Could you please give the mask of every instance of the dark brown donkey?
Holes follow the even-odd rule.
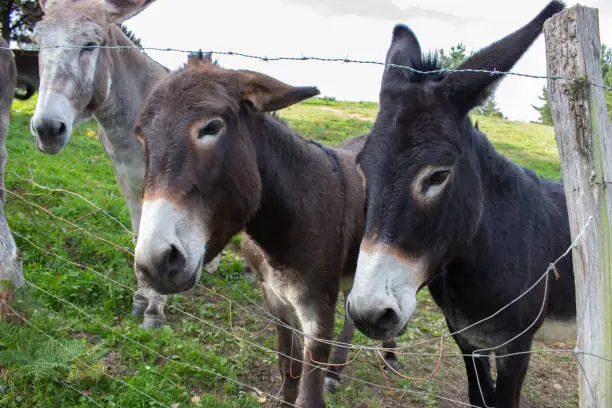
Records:
[[[289,327],[277,325],[277,343],[284,399],[288,403],[306,407],[324,407],[324,371],[319,363],[329,362],[330,345],[313,339],[332,340],[336,303],[342,280],[352,281],[363,227],[363,187],[354,163],[355,153],[326,147],[303,138],[266,112],[281,109],[318,94],[318,89],[311,87],[293,87],[265,75],[249,71],[226,70],[200,58],[192,58],[185,67],[163,79],[149,96],[135,130],[144,146],[146,161],[141,228],[135,255],[135,267],[155,290],[165,294],[181,292],[191,288],[199,280],[202,264],[214,258],[235,234],[243,229],[265,254],[266,267],[255,266],[261,274],[262,293],[269,310],[285,324],[301,329],[306,335],[302,345]],[[302,360],[306,362],[302,373]],[[313,370],[310,364],[320,367]]]

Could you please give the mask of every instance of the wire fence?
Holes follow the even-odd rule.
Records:
[[[229,318],[226,326],[198,315],[173,303],[167,305],[168,309],[197,325],[212,329],[226,338],[272,356],[280,355],[305,367],[326,369],[330,366],[324,362],[313,363],[307,359],[299,359],[292,355],[281,353],[254,340],[262,332],[270,327],[282,327],[288,329],[306,345],[305,339],[326,343],[334,347],[346,348],[357,353],[343,365],[351,365],[373,356],[386,383],[379,383],[342,372],[338,374],[342,380],[395,394],[400,399],[407,394],[439,400],[462,406],[473,406],[467,403],[428,391],[411,388],[411,384],[401,383],[401,387],[392,385],[392,377],[413,382],[426,382],[437,374],[442,363],[447,359],[470,357],[475,364],[476,358],[487,356],[528,333],[538,323],[545,308],[550,276],[556,272],[556,264],[580,244],[593,219],[591,216],[565,252],[552,262],[532,284],[517,297],[490,315],[454,332],[403,341],[400,345],[394,348],[386,348],[374,345],[353,344],[334,340],[314,338],[301,330],[280,320],[235,284],[230,288],[241,296],[240,302],[206,285],[198,284],[198,288],[216,298],[225,300],[229,306]],[[476,328],[499,315],[543,284],[545,293],[538,315],[519,332],[495,346],[467,354],[445,350],[445,342],[454,336]],[[62,225],[80,232],[86,239],[102,242],[110,248],[104,255],[117,252],[133,258],[133,251],[129,245],[115,242],[78,224],[80,220],[94,213],[102,214],[132,238],[131,230],[115,216],[98,204],[78,193],[64,189],[52,188],[37,183],[31,173],[28,179],[12,172],[17,179],[51,195],[64,195],[81,201],[92,209],[71,219],[58,215],[43,205],[37,203],[21,192],[4,189],[7,195],[29,207],[46,215]],[[256,386],[208,368],[204,368],[165,354],[128,335],[118,327],[107,323],[69,300],[39,285],[31,278],[25,278],[25,285],[43,296],[50,298],[81,314],[83,318],[95,323],[124,340],[168,363],[187,369],[208,374],[252,391],[262,403],[281,402],[280,391],[274,393],[272,389],[263,390]],[[231,51],[210,51],[215,55],[235,56],[267,62],[284,61],[314,61],[328,63],[346,63],[374,65],[406,70],[423,75],[457,72],[487,73],[493,75],[509,75],[529,78],[574,81],[611,91],[612,87],[578,78],[534,75],[520,73],[469,69],[443,69],[432,71],[420,71],[410,67],[370,60],[305,56],[261,56]],[[52,249],[44,248],[23,234],[13,230],[14,235],[34,250],[84,271],[90,272],[104,282],[133,294],[134,288],[89,265],[80,263],[58,253]],[[432,358],[432,366],[427,375],[417,375],[400,370],[388,364],[382,355],[389,351],[401,356]],[[525,354],[567,354],[573,356],[581,369],[581,359],[588,357],[601,359],[612,363],[612,356],[596,355],[583,350],[564,348],[560,349],[536,349],[518,353],[495,354],[495,359]],[[238,314],[237,310],[253,318],[259,319],[263,327],[260,332],[245,336],[238,333],[232,319]],[[171,403],[162,401],[119,377],[103,372],[108,379],[134,391],[151,402],[161,406],[172,407]],[[64,347],[62,342],[34,323],[22,312],[7,304],[3,304],[23,323],[50,340]],[[79,384],[62,377],[58,383],[82,396],[96,406],[104,406],[101,402],[80,388]],[[138,49],[144,51],[155,51],[193,53],[198,51],[180,49],[131,46],[96,46],[88,48],[119,49]],[[437,344],[438,352],[413,351],[418,348]],[[59,45],[46,48],[85,48],[66,45]],[[85,366],[90,366],[77,355],[73,355],[74,359]],[[578,337],[582,334],[579,327]]]
[[[477,69],[454,69],[446,68],[424,71],[408,66],[373,60],[344,57],[292,56],[264,56],[251,54],[239,51],[213,50],[209,50],[205,52],[214,55],[233,56],[265,62],[316,61],[314,62],[356,64],[365,65],[373,65],[387,68],[388,67],[405,70],[422,75],[435,75],[449,73],[485,73],[500,76],[512,76],[536,79],[546,79],[570,81],[589,85],[609,91],[612,91],[612,86],[608,86],[602,83],[590,81],[583,78],[577,78],[562,76],[555,76],[537,75],[508,71],[489,70]],[[122,50],[137,49],[143,51],[171,52],[189,54],[196,54],[200,52],[204,52],[202,49],[198,50],[190,50],[168,47],[164,48],[156,47],[143,47],[135,45],[121,46],[105,46],[101,45],[89,46],[63,45],[51,45],[53,46],[37,47],[28,50],[31,51],[38,51],[46,49],[101,49]],[[0,47],[0,49],[13,49],[15,48]]]

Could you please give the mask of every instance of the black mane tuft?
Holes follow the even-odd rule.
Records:
[[[444,69],[440,58],[438,52],[430,52],[423,55],[420,61],[413,66],[414,69],[424,73],[413,73],[410,78],[411,82],[417,82],[432,81],[439,82],[444,78],[445,74],[442,72],[434,72]]]
[[[136,45],[140,48],[142,48],[142,44],[140,39],[135,36],[135,34],[124,25],[120,24],[119,26],[123,33]]]

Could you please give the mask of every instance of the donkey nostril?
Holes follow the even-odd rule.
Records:
[[[398,324],[399,320],[397,313],[391,308],[386,308],[377,320],[376,325],[380,328],[386,330],[390,330],[394,328]]]
[[[167,262],[166,266],[168,267],[172,267],[173,265],[177,263],[179,256],[179,252],[175,245],[171,245],[167,255],[166,262]]]
[[[67,131],[67,127],[65,123],[59,121],[55,121],[51,119],[43,119],[34,124],[35,131],[41,138],[46,140],[54,138],[63,134]]]
[[[174,245],[170,245],[170,247],[165,253],[163,265],[168,274],[172,277],[178,273],[182,268],[185,263],[185,258],[181,251]]]

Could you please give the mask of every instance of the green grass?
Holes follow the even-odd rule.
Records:
[[[37,152],[27,126],[35,101],[15,102],[9,133],[6,185],[10,192],[5,211],[19,247],[26,279],[46,292],[28,284],[13,306],[36,328],[25,324],[0,324],[0,407],[94,407],[88,397],[107,407],[157,407],[153,399],[172,406],[231,407],[262,406],[253,390],[230,380],[243,381],[275,396],[279,389],[273,332],[244,295],[260,303],[259,293],[243,276],[241,262],[234,252],[239,238],[233,240],[216,275],[204,274],[199,287],[186,294],[169,297],[168,326],[148,333],[139,327],[140,321],[129,315],[135,279],[131,267],[133,246],[130,235],[119,223],[130,226],[129,215],[114,179],[112,166],[95,137],[96,126],[93,122],[78,126],[64,151],[55,157]],[[373,352],[365,351],[344,371],[347,375],[383,386],[377,387],[346,379],[341,391],[327,398],[330,407],[347,408],[364,401],[369,406],[446,406],[430,394],[439,394],[466,401],[463,359],[446,356],[436,376],[431,381],[417,381],[382,373]],[[314,99],[280,112],[290,125],[307,136],[333,145],[370,130],[378,105],[367,102],[348,102]],[[551,127],[478,117],[479,124],[502,153],[548,177],[559,177],[559,165]],[[575,399],[577,389],[574,377],[562,384],[566,391],[547,391],[552,381],[538,381],[546,376],[548,366],[575,368],[569,360],[550,355],[534,358],[534,372],[545,373],[528,377],[526,388],[530,406],[560,406]],[[443,318],[425,290],[418,294],[419,310],[407,332],[399,341],[404,343],[440,335],[446,330]],[[413,377],[427,376],[437,364],[438,341],[406,351],[433,354],[429,356],[400,356],[402,372]],[[105,210],[98,211],[82,199],[70,193],[46,189],[41,186],[76,192]],[[371,341],[356,332],[354,343],[372,345]],[[458,351],[451,339],[444,342],[446,352]],[[231,379],[225,380],[210,373],[215,372]],[[387,384],[401,391],[388,391]],[[339,304],[338,317],[344,312]],[[338,318],[337,331],[343,323]]]

